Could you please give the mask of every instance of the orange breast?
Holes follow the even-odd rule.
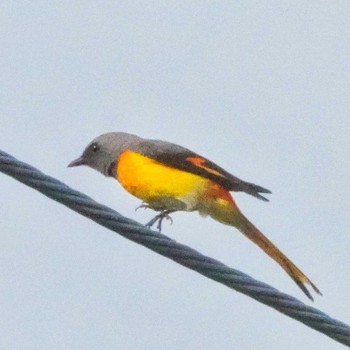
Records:
[[[127,150],[121,154],[116,165],[116,169],[117,179],[128,192],[148,203],[157,199],[157,197],[183,198],[190,197],[196,197],[206,189],[207,185],[210,181],[199,176],[164,165],[156,161],[135,152]]]

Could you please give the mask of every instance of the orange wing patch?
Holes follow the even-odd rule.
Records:
[[[187,157],[186,160],[198,167],[203,169],[208,172],[214,175],[219,176],[225,178],[225,176],[219,172],[211,168],[206,166],[205,163],[208,161],[205,159],[200,157],[194,156],[190,156],[192,157]]]

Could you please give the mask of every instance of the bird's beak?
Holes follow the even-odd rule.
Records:
[[[67,167],[74,167],[86,164],[82,156],[78,158],[69,163]]]

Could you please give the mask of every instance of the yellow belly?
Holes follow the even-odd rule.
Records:
[[[116,167],[117,179],[126,190],[130,193],[151,205],[163,202],[168,198],[170,200],[173,198],[183,201],[188,207],[194,206],[199,194],[204,191],[209,180],[196,175],[164,165],[156,161],[135,152],[127,150],[120,155]]]

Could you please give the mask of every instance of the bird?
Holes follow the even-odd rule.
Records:
[[[283,268],[310,300],[314,299],[306,285],[310,286],[318,294],[323,295],[313,282],[257,228],[242,214],[230,192],[244,192],[264,201],[269,201],[265,196],[272,191],[260,186],[240,179],[204,157],[184,147],[167,141],[147,139],[126,132],[109,132],[101,135],[92,140],[86,147],[81,156],[69,163],[68,167],[73,167],[85,165],[98,171],[104,175],[116,179],[125,190],[142,201],[141,207],[154,209],[158,213],[146,226],[151,227],[157,223],[157,227],[160,232],[163,219],[171,219],[170,214],[179,211],[197,211],[203,216],[209,216],[220,223],[235,227]]]

